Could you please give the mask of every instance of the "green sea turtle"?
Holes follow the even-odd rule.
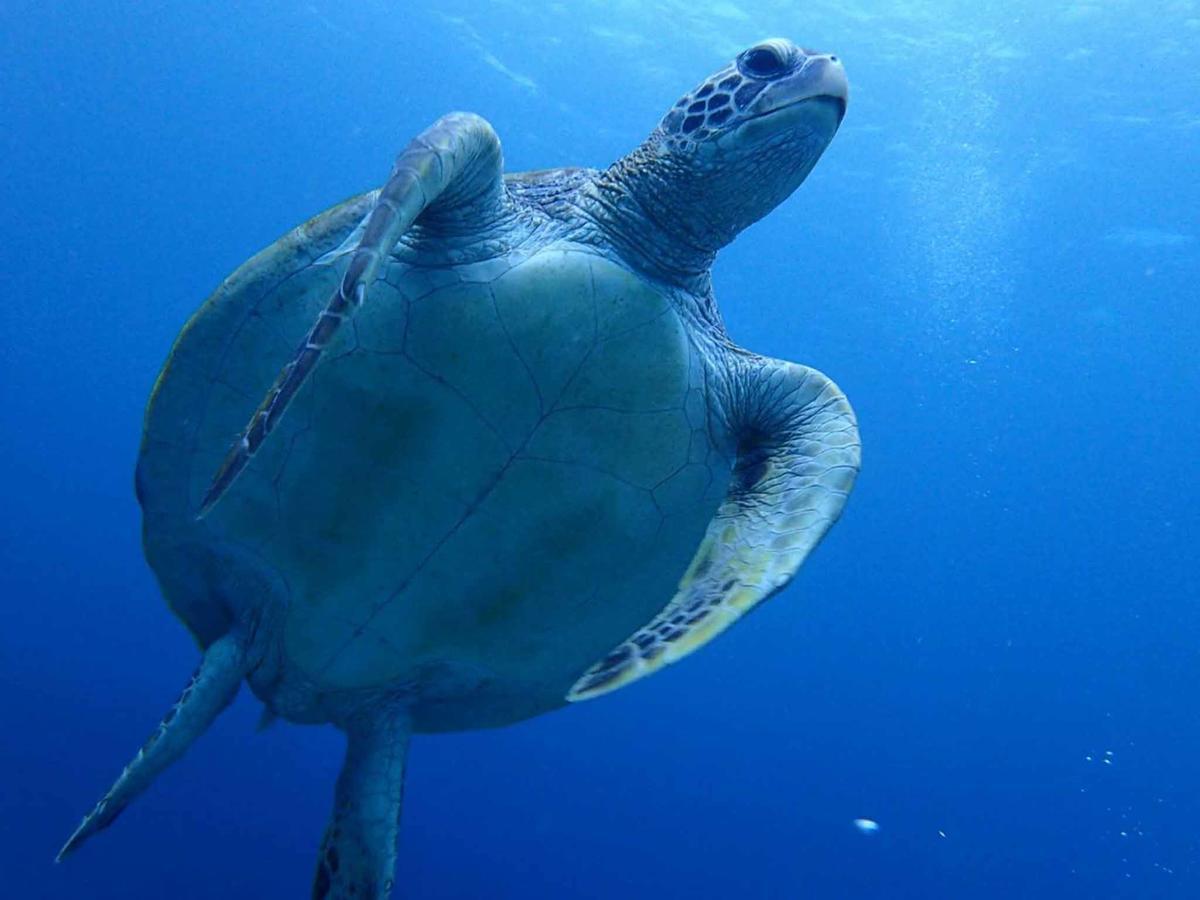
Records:
[[[300,226],[239,268],[185,326],[149,400],[137,477],[146,555],[168,602],[204,649],[199,669],[175,707],[63,848],[60,859],[102,828],[203,732],[246,680],[271,715],[302,723],[333,723],[348,735],[348,748],[318,861],[314,897],[384,897],[391,891],[406,751],[410,734],[503,725],[618,688],[688,654],[786,585],[841,511],[859,467],[859,440],[852,409],[839,389],[817,370],[745,352],[726,337],[708,276],[716,251],[794,192],[827,146],[844,116],[848,86],[838,58],[775,39],[753,46],[678,101],[642,145],[604,171],[570,168],[504,175],[497,134],[475,114],[447,114],[407,146],[382,189],[350,199]]]

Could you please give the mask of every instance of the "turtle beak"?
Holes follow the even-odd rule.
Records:
[[[822,54],[811,56],[800,74],[804,75],[811,66],[817,70],[812,74],[813,82],[812,93],[810,99],[823,98],[837,102],[839,110],[838,123],[843,119],[848,105],[849,95],[849,86],[844,67],[838,57],[833,55]]]

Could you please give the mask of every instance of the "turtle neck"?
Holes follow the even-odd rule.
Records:
[[[698,173],[662,148],[658,131],[643,144],[581,187],[576,200],[581,212],[595,223],[624,259],[654,278],[694,291],[706,291],[710,283],[709,272],[717,251],[737,233],[720,227],[710,219],[713,209],[706,209],[706,193]]]

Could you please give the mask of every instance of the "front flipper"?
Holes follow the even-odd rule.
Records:
[[[605,694],[681,658],[705,644],[754,607],[786,585],[841,512],[860,466],[860,443],[855,417],[847,399],[832,381],[813,369],[780,361],[762,360],[761,365],[740,376],[746,378],[733,418],[742,434],[730,487],[673,598],[657,616],[591,668],[576,683],[566,698],[572,702]]]
[[[209,646],[197,671],[175,705],[165,717],[157,730],[145,743],[106,795],[86,817],[59,852],[57,861],[61,861],[90,837],[110,825],[130,802],[150,785],[156,776],[182,755],[234,698],[247,668],[244,642],[240,635],[226,635]]]
[[[198,516],[205,516],[226,492],[276,426],[341,326],[364,303],[382,263],[400,238],[424,211],[434,208],[456,211],[460,220],[494,218],[503,200],[502,159],[499,141],[491,125],[477,115],[453,112],[441,119],[411,142],[395,163],[391,176],[379,193],[341,281],[290,362],[286,364],[247,425],[222,462],[202,502]]]
[[[347,730],[348,740],[346,757],[336,787],[334,810],[322,843],[312,893],[313,900],[386,900],[391,894],[404,781],[404,768],[410,733],[409,719],[403,711],[386,709],[373,712],[355,721]]]

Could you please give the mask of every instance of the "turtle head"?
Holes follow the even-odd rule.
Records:
[[[837,56],[801,48],[784,39],[769,39],[744,50],[736,59],[679,99],[665,116],[651,140],[672,159],[674,170],[702,195],[712,211],[702,215],[719,247],[741,230],[771,211],[802,183],[836,133],[847,109],[848,84],[843,67]]]
[[[836,56],[803,49],[784,39],[770,39],[750,47],[676,102],[643,144],[609,168],[597,182],[597,204],[610,236],[626,257],[656,274],[686,283],[705,277],[715,254],[742,230],[775,208],[803,182],[837,131],[847,108],[848,86],[842,65]]]

